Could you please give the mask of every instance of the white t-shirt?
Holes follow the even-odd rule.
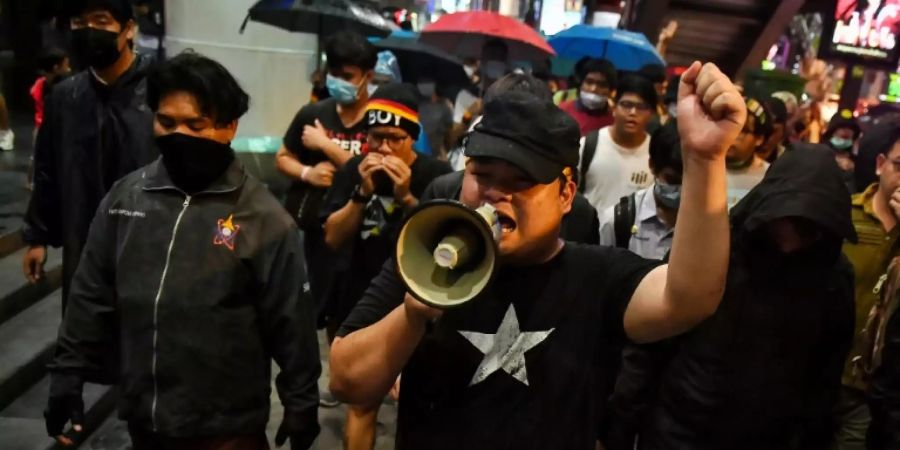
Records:
[[[753,161],[748,167],[738,170],[727,170],[727,185],[728,189],[727,198],[728,206],[729,210],[735,206],[740,200],[762,180],[769,167],[769,163],[755,156]]]
[[[650,139],[647,135],[642,143],[634,148],[623,147],[614,142],[610,135],[610,127],[606,127],[599,130],[599,135],[595,154],[591,161],[584,181],[585,185],[584,195],[592,206],[599,211],[603,211],[618,202],[620,198],[652,185],[654,178],[649,167],[649,145]],[[581,138],[580,153],[583,157],[585,138]]]
[[[457,95],[454,103],[453,122],[456,123],[462,123],[464,115],[468,108],[478,100],[479,98],[466,89],[461,89]]]

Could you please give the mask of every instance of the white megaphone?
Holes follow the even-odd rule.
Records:
[[[490,284],[497,266],[498,242],[501,236],[501,229],[495,208],[488,203],[474,210],[455,200],[437,200],[421,204],[405,219],[397,240],[395,258],[399,274],[411,295],[429,306],[445,309],[461,305],[477,296]]]

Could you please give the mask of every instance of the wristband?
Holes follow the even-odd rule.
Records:
[[[352,192],[350,200],[355,203],[363,204],[367,204],[372,199],[373,195],[365,196],[361,193],[361,186],[357,185]]]
[[[300,180],[306,182],[306,177],[310,170],[311,170],[310,166],[304,166],[301,172],[300,176]]]

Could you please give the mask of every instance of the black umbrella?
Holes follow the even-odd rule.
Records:
[[[398,27],[393,23],[383,18],[375,9],[363,4],[347,0],[259,0],[249,11],[241,30],[245,28],[248,20],[260,22],[293,32],[305,32],[323,36],[339,30],[354,30],[366,36],[385,36]]]
[[[379,49],[391,51],[397,58],[404,82],[415,83],[424,78],[430,79],[439,83],[449,85],[463,85],[468,82],[468,78],[463,68],[463,63],[461,59],[445,51],[431,45],[419,41],[417,33],[405,31],[396,31],[386,38],[377,41],[373,44]]]

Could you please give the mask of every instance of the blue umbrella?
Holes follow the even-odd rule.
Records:
[[[643,34],[616,29],[586,25],[576,25],[558,33],[549,39],[549,43],[554,49],[559,57],[574,60],[587,56],[608,59],[618,70],[635,71],[648,64],[654,64],[665,65],[665,61]]]

